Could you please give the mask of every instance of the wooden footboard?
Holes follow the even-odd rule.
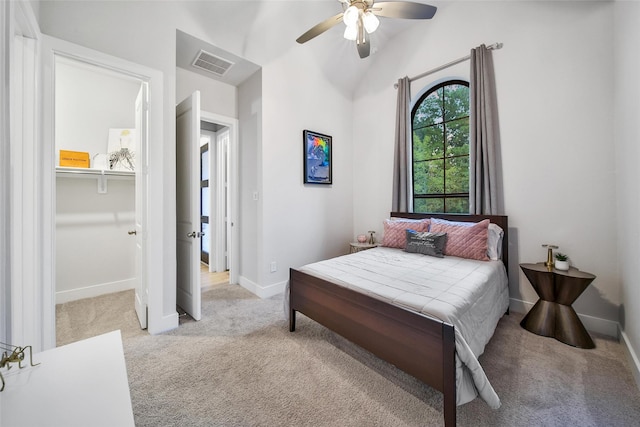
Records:
[[[290,331],[295,331],[295,316],[298,311],[379,357],[443,393],[444,397],[444,417],[446,426],[456,426],[455,347],[454,327],[450,324],[395,306],[294,269],[290,269],[290,306],[289,321]]]

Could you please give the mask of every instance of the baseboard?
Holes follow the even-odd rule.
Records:
[[[259,297],[265,299],[279,294],[285,291],[287,281],[285,281],[263,287],[248,279],[240,275],[239,280],[239,284],[244,288],[253,293]]]
[[[89,298],[112,293],[123,291],[136,288],[136,279],[134,278],[124,280],[100,284],[79,288],[63,291],[56,292],[55,299],[56,297],[56,304],[59,304],[82,299]]]
[[[628,338],[628,337],[624,331],[620,331],[621,342],[627,354],[628,359],[630,363],[630,367],[636,382],[638,389],[640,389],[640,361]]]
[[[578,316],[585,327],[588,331],[619,339],[619,323],[611,320],[599,318],[592,316],[578,313]],[[533,303],[512,298],[510,299],[509,310],[520,313],[526,313],[533,307],[534,303]]]

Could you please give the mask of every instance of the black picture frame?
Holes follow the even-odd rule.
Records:
[[[321,184],[328,185],[332,184],[332,138],[331,136],[308,130],[303,130],[303,149],[304,181],[305,184]]]

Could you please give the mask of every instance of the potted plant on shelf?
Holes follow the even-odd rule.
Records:
[[[569,269],[569,265],[568,256],[565,254],[556,251],[555,256],[555,268],[558,270],[567,270]]]

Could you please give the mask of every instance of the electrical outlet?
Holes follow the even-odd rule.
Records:
[[[270,272],[273,273],[277,271],[277,265],[275,261],[272,261],[270,264]]]

